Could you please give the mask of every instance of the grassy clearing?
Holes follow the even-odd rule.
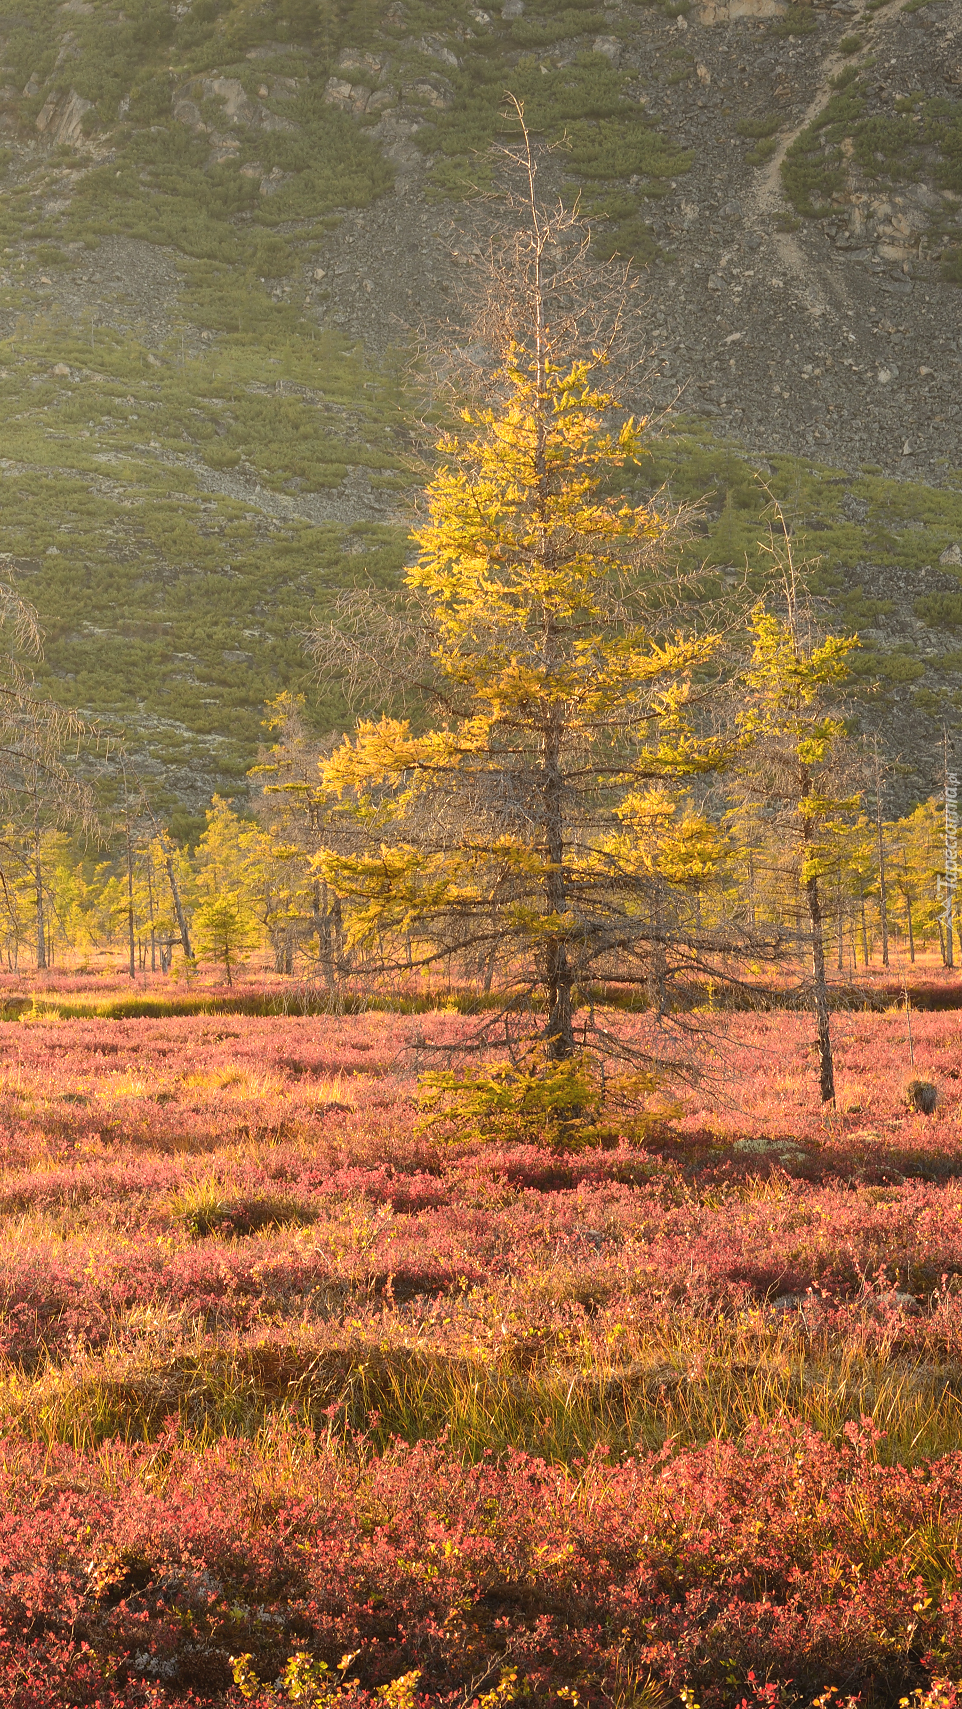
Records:
[[[615,1457],[719,1440],[739,1442],[752,1424],[774,1425],[788,1416],[841,1446],[849,1428],[868,1418],[884,1438],[882,1462],[919,1467],[936,1455],[962,1450],[962,1374],[954,1360],[941,1363],[895,1353],[756,1313],[713,1323],[682,1309],[634,1325],[606,1349],[585,1331],[539,1353],[538,1340],[475,1353],[436,1352],[430,1331],[413,1338],[406,1313],[381,1312],[381,1337],[319,1335],[311,1328],[242,1343],[187,1335],[159,1314],[153,1331],[159,1346],[121,1347],[6,1378],[0,1391],[0,1420],[5,1431],[90,1454],[108,1440],[154,1441],[176,1422],[186,1439],[209,1443],[221,1435],[255,1437],[279,1418],[347,1441],[364,1436],[370,1453],[384,1452],[397,1437],[411,1444],[444,1436],[454,1452],[474,1462],[515,1449],[568,1466],[602,1448]],[[364,1310],[363,1296],[333,1287],[317,1290],[310,1309],[314,1318]],[[276,1204],[265,1208],[265,1226],[288,1227],[304,1221],[304,1212]]]

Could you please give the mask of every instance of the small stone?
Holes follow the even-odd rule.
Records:
[[[953,543],[939,556],[939,565],[947,567],[962,567],[962,546],[958,543]]]
[[[876,282],[881,290],[891,294],[906,295],[911,293],[913,289],[912,281],[907,278],[880,277]]]

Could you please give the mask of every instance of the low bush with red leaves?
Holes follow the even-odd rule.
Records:
[[[456,1042],[470,1023],[456,1014],[55,1020],[0,1024],[0,1407],[0,1707],[310,1705],[315,1709],[580,1703],[594,1709],[787,1709],[791,1706],[954,1709],[962,1668],[962,1151],[959,1022],[954,1010],[913,1015],[913,1070],[904,1012],[838,1015],[839,1110],[826,1121],[818,1107],[809,1021],[796,1013],[708,1017],[704,1079],[646,1139],[573,1155],[420,1128],[414,1074],[422,1042]],[[933,1118],[910,1109],[904,1089],[912,1071],[940,1087]],[[625,1015],[618,1022],[641,1040],[650,1021]]]

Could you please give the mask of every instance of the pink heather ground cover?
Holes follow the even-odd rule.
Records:
[[[827,1703],[955,1705],[962,1661],[962,1013],[913,1013],[914,1071],[903,1011],[838,1014],[839,1113],[824,1122],[818,1107],[810,1019],[790,1013],[704,1017],[706,1079],[654,1113],[646,1139],[562,1157],[545,1148],[422,1130],[415,1094],[419,1041],[455,1042],[471,1024],[457,1014],[322,1016],[177,1015],[156,1019],[25,1019],[0,1023],[0,1706],[242,1705],[231,1659],[248,1655],[247,1702],[380,1705],[379,1690],[415,1671],[413,1701],[468,1709],[512,1670],[517,1702],[637,1709],[696,1702],[706,1709]],[[299,1698],[276,1682],[297,1651],[331,1667],[334,1684]],[[942,1100],[933,1119],[909,1112],[903,1090],[912,1072],[937,1082]],[[103,981],[51,981],[50,998],[101,993]],[[641,1040],[650,1022],[623,1016],[616,1022]]]

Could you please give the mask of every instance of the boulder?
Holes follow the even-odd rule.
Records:
[[[222,103],[224,120],[233,127],[255,128],[265,131],[293,131],[297,128],[291,120],[272,112],[258,101],[249,98],[240,79],[217,76],[194,78],[179,87],[173,94],[172,109],[174,118],[196,131],[207,130],[201,109],[201,102],[213,99]]]
[[[93,110],[94,104],[82,97],[72,88],[66,95],[50,94],[36,118],[36,128],[45,139],[53,143],[75,145],[83,139],[83,121],[86,114]]]

